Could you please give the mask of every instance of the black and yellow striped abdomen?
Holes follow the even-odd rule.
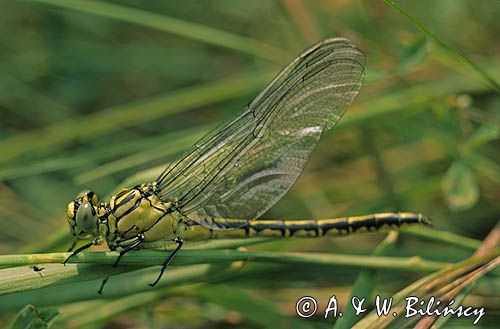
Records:
[[[242,238],[251,237],[265,237],[286,238],[290,237],[309,238],[328,236],[340,236],[366,231],[377,231],[382,229],[399,228],[404,225],[415,224],[430,224],[422,215],[414,213],[385,213],[360,216],[318,220],[252,220],[209,218],[198,218],[192,214],[185,216],[179,212],[173,204],[161,202],[155,192],[154,185],[146,184],[129,189],[124,189],[113,196],[107,204],[103,204],[98,212],[102,222],[107,224],[107,241],[111,249],[126,245],[128,241],[134,241],[139,235],[144,242],[150,242],[162,240],[170,240],[179,237],[187,241],[196,241],[212,239]]]
[[[259,220],[211,219],[212,224],[211,227],[217,227],[221,229],[212,229],[204,227],[194,222],[186,221],[184,225],[180,225],[177,232],[179,236],[186,240],[196,240],[255,237],[271,237],[282,238],[293,237],[310,238],[326,236],[336,236],[347,235],[365,231],[375,231],[393,228],[399,228],[402,226],[414,224],[420,224],[429,225],[427,219],[420,214],[412,213],[381,213],[371,215],[318,220]]]

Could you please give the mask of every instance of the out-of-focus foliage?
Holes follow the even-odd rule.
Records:
[[[10,326],[9,329],[47,329],[53,324],[57,317],[58,313],[56,310],[52,310],[48,309],[43,312],[39,312],[36,308],[31,305],[26,305],[19,313],[14,321]]]
[[[219,0],[201,1],[83,1],[42,0],[0,2],[0,254],[63,251],[70,242],[65,220],[66,203],[82,189],[91,188],[104,198],[132,177],[153,177],[159,169],[217,123],[243,108],[276,72],[310,44],[327,37],[342,36],[353,40],[367,55],[367,77],[358,97],[335,130],[323,137],[302,176],[287,195],[263,218],[325,218],[397,210],[421,212],[432,218],[435,227],[481,241],[500,218],[500,161],[499,144],[500,96],[482,76],[460,62],[383,1],[312,1],[294,0],[272,1]],[[247,264],[241,272],[217,285],[189,286],[121,297],[57,305],[61,313],[53,328],[173,327],[191,328],[332,327],[333,320],[317,317],[298,322],[289,322],[294,315],[294,305],[301,295],[313,295],[325,305],[333,293],[345,303],[358,271],[342,267],[312,266],[298,270],[292,265]],[[494,1],[426,0],[400,3],[404,10],[442,40],[459,51],[499,82],[500,78],[500,4]],[[248,248],[258,250],[311,251],[369,255],[384,235],[367,234],[338,239],[276,241]],[[471,251],[454,245],[403,235],[388,255],[404,257],[418,255],[431,261],[455,262],[470,256]],[[463,303],[487,307],[487,314],[480,324],[493,327],[500,322],[499,275],[482,280]],[[375,293],[389,295],[419,277],[417,273],[376,272]],[[0,324],[7,324],[21,308],[14,297],[0,296]],[[449,326],[470,326],[470,319],[452,319]],[[61,292],[48,289],[45,296]]]

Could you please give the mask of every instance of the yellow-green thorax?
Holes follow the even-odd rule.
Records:
[[[106,237],[109,247],[113,250],[125,240],[133,238],[139,234],[144,234],[144,242],[151,242],[166,239],[173,239],[176,235],[176,231],[181,218],[179,212],[175,210],[173,203],[165,203],[161,202],[155,192],[155,184],[145,184],[129,189],[123,189],[111,197],[109,203],[99,205],[98,214],[101,222],[106,223],[108,232]]]

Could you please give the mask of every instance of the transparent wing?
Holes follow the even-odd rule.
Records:
[[[185,155],[165,169],[158,179],[159,195],[162,201],[178,200],[181,210],[190,218],[207,227],[223,229],[215,224],[210,218],[229,218],[252,219],[257,218],[279,200],[289,189],[301,173],[323,131],[331,128],[337,123],[360,89],[364,75],[365,56],[350,40],[337,38],[323,41],[307,50],[281,71],[273,81],[236,117],[208,134],[196,143]]]

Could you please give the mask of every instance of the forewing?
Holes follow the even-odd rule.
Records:
[[[190,218],[208,227],[219,228],[210,218],[229,218],[252,219],[259,217],[282,197],[300,175],[323,131],[331,128],[337,123],[360,89],[364,74],[365,59],[363,53],[347,39],[327,39],[308,49],[285,68],[278,75],[238,116],[205,136],[189,151],[165,170],[158,179],[161,201],[178,200],[182,212]]]

